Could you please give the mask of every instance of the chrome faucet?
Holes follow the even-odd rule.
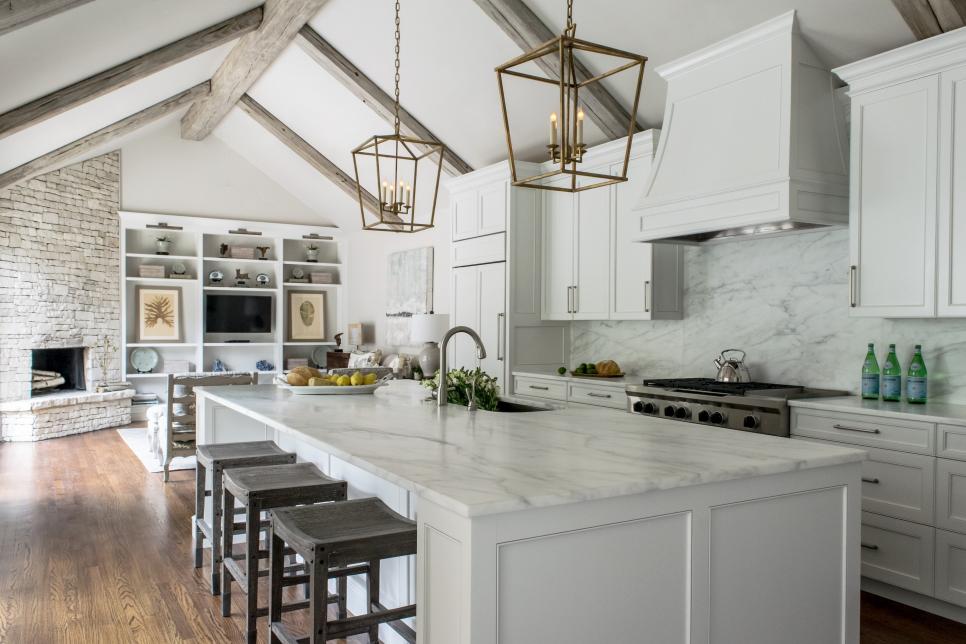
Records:
[[[481,360],[486,357],[486,352],[480,337],[474,330],[466,326],[457,326],[448,330],[443,337],[439,347],[440,357],[440,373],[439,384],[437,392],[437,401],[439,408],[448,404],[447,379],[448,368],[447,361],[447,347],[450,340],[453,336],[459,333],[465,333],[471,337],[475,343],[477,348],[477,357]],[[471,410],[475,408],[475,400],[471,397],[469,406]]]

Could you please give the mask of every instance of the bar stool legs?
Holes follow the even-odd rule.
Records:
[[[200,526],[198,518],[204,518],[206,491],[206,475],[207,471],[204,465],[200,464],[196,464],[195,481],[195,519],[193,527],[194,567],[198,568],[202,567],[203,563],[204,535]]]
[[[371,614],[377,606],[381,606],[380,601],[380,560],[377,559],[369,561],[369,573],[367,579],[368,607],[368,612]],[[371,626],[369,630],[369,639],[371,644],[378,644],[378,635],[379,625],[378,623]],[[340,619],[344,619],[344,616],[340,615]]]

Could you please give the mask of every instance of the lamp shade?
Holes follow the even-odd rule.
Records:
[[[449,314],[431,314],[415,314],[411,317],[410,338],[410,342],[439,342],[449,327]]]

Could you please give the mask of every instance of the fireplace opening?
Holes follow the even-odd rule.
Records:
[[[31,396],[39,396],[59,391],[72,390],[86,390],[84,367],[84,347],[67,347],[69,348],[32,349],[31,375],[32,373]]]

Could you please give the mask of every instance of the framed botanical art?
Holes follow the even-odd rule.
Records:
[[[182,291],[181,287],[161,287],[137,285],[135,291],[136,315],[136,342],[179,343],[184,341],[183,322]]]
[[[325,293],[317,291],[301,291],[289,290],[288,295],[288,341],[297,342],[318,342],[325,341]]]

